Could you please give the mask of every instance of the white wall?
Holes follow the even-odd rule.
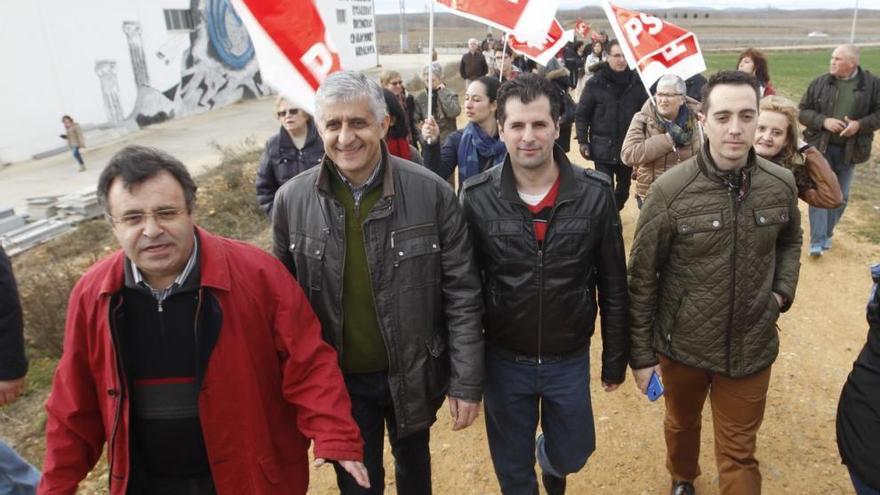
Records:
[[[112,60],[116,62],[119,97],[124,117],[131,117],[138,95],[127,39],[122,26],[125,21],[140,22],[150,87],[161,93],[180,82],[185,54],[191,45],[189,31],[167,31],[163,9],[190,9],[190,0],[27,0],[0,2],[0,58],[4,63],[4,69],[0,74],[0,163],[27,159],[33,155],[66,144],[57,136],[65,131],[60,121],[62,115],[68,114],[85,127],[108,122],[99,78],[94,71],[97,60]],[[210,62],[205,68],[212,77],[209,84],[226,77],[226,70],[221,63]],[[246,70],[228,72],[236,82],[247,79],[247,72],[252,75],[256,69],[255,60]],[[236,96],[228,91],[216,99],[216,104],[226,104]],[[263,89],[250,80],[250,89]],[[205,110],[189,107],[186,112]]]

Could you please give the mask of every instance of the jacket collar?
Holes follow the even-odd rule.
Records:
[[[719,170],[716,165],[709,150],[709,144],[708,139],[703,142],[700,150],[696,158],[698,166],[702,174],[711,180],[722,184],[727,184],[727,177],[731,172]],[[756,155],[753,146],[749,151],[746,165],[741,170],[743,175],[749,175],[756,168],[757,162]]]
[[[381,155],[380,164],[384,169],[382,177],[383,197],[387,197],[394,196],[395,192],[392,165],[394,161],[388,152],[386,144],[383,140],[381,143]],[[336,173],[334,169],[336,166],[329,157],[325,154],[320,167],[321,167],[315,182],[315,188],[328,195],[332,195],[329,173]]]
[[[199,270],[201,279],[200,286],[227,291],[231,289],[231,279],[227,255],[227,251],[223,245],[225,241],[221,238],[210,233],[200,227],[194,227],[199,240]],[[103,278],[98,293],[98,297],[119,292],[124,287],[124,269],[125,256],[123,251],[119,249],[109,260],[109,269]]]
[[[306,139],[304,142],[303,149],[307,148],[317,140],[318,136],[317,128],[312,118],[307,121],[307,132]],[[291,137],[282,124],[279,131],[279,148],[294,148],[295,146]]]
[[[559,170],[559,176],[560,184],[557,198],[557,202],[575,198],[578,194],[578,188],[575,180],[573,168],[564,151],[558,146],[554,144],[553,153],[554,161]],[[500,176],[500,188],[498,193],[500,198],[510,202],[524,204],[519,195],[516,187],[516,183],[509,154],[508,153],[501,167]]]

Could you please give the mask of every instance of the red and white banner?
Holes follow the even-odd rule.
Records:
[[[252,39],[263,79],[290,102],[314,115],[314,97],[317,89],[326,76],[341,69],[340,57],[326,29],[320,14],[312,0],[230,0]]]
[[[514,52],[519,53],[535,61],[541,65],[546,65],[565,44],[573,40],[574,34],[573,30],[564,30],[559,22],[554,19],[552,24],[542,40],[540,44],[530,43],[519,39],[513,35],[509,37],[509,46]]]
[[[458,15],[479,22],[508,33],[512,32],[518,39],[525,40],[534,45],[541,45],[551,24],[554,20],[558,6],[558,0],[433,0],[437,4],[446,7]]]
[[[577,19],[574,30],[577,35],[584,40],[588,40],[587,39],[591,30],[590,25],[581,19]]]
[[[630,67],[637,69],[646,87],[650,87],[657,79],[666,74],[676,74],[684,80],[707,69],[695,34],[680,27],[653,16],[619,7],[606,1],[603,6],[612,28],[620,41],[622,50]]]

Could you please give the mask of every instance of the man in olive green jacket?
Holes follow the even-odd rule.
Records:
[[[711,78],[704,91],[704,107],[700,117],[707,138],[699,154],[663,174],[652,184],[641,212],[630,257],[629,277],[632,335],[631,365],[638,387],[645,392],[651,373],[661,374],[665,386],[667,463],[673,482],[672,494],[694,494],[692,481],[700,474],[698,463],[700,439],[701,411],[708,394],[712,407],[721,494],[760,494],[761,476],[754,456],[757,432],[763,417],[771,366],[778,354],[777,319],[793,302],[797,282],[802,235],[795,182],[790,171],[756,156],[752,149],[758,113],[758,87],[753,77],[734,72],[720,72]]]

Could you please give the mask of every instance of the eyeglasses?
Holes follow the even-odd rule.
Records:
[[[278,110],[277,115],[280,119],[288,115],[291,116],[297,116],[300,111],[299,109],[295,108],[286,109],[286,110],[279,111]]]
[[[657,93],[656,92],[655,97],[659,99],[660,98],[670,99],[675,97],[682,96],[682,94],[674,93]]]
[[[129,227],[137,227],[143,225],[148,217],[153,217],[156,222],[161,225],[169,224],[177,220],[186,210],[184,209],[169,208],[155,211],[151,213],[131,213],[118,217],[114,217],[107,215],[108,219],[114,224],[120,224]]]

